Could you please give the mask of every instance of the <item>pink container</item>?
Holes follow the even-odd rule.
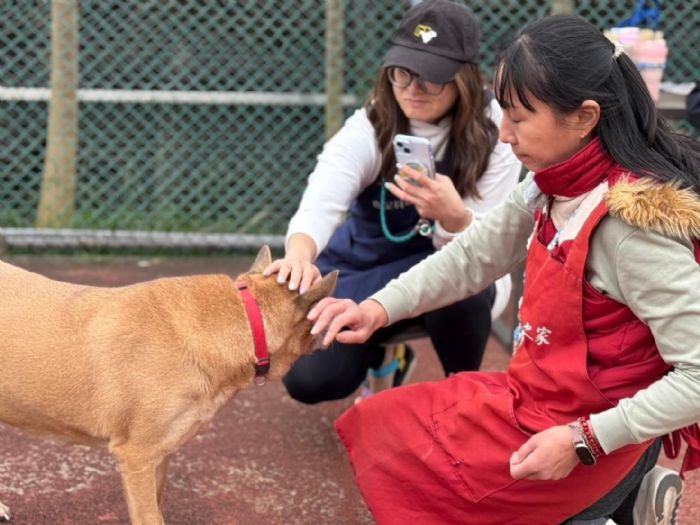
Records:
[[[642,40],[634,47],[634,60],[645,82],[653,100],[657,102],[660,92],[660,84],[663,77],[663,73],[668,53],[668,49],[664,39]]]
[[[617,41],[627,49],[625,50],[630,50],[634,49],[639,42],[641,38],[640,29],[637,27],[625,27],[621,28],[613,28],[613,33]]]

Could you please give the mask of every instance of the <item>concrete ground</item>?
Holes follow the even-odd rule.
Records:
[[[199,435],[174,455],[165,494],[165,519],[169,525],[327,525],[361,525],[373,523],[357,489],[343,450],[332,428],[333,420],[351,404],[351,399],[312,406],[303,405],[290,399],[279,382],[271,382],[261,387],[250,387],[220,410],[209,430]],[[12,508],[15,525],[129,524],[128,516],[114,459],[105,451],[55,443],[30,437],[6,427],[0,427],[0,500]],[[50,257],[13,257],[6,261],[60,280],[106,286],[116,286],[163,276],[221,272],[235,275],[246,270],[252,259],[210,257],[161,259],[127,258],[107,261]],[[685,525],[700,523],[700,473],[687,476],[679,523]],[[440,379],[440,368],[429,341],[414,341],[419,364],[411,382]],[[492,337],[483,364],[485,370],[503,370],[510,354]],[[677,462],[662,458],[661,463],[677,467]]]

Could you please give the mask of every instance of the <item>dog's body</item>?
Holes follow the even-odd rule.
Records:
[[[165,479],[168,456],[197,433],[233,395],[255,381],[253,337],[246,312],[233,280],[225,275],[207,275],[161,279],[119,288],[100,288],[58,282],[0,262],[0,361],[3,370],[0,385],[0,421],[35,434],[57,437],[85,445],[107,445],[118,461],[133,524],[163,524],[159,503]],[[249,274],[242,275],[263,314],[271,364],[270,377],[282,377],[297,358],[311,351],[314,342],[306,316],[312,304],[331,293],[337,276],[333,273],[302,296],[258,273],[270,262],[270,250],[263,247]]]

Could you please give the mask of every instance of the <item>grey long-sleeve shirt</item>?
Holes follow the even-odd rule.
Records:
[[[663,359],[674,368],[670,373],[630,398],[624,399],[615,407],[591,416],[591,423],[604,451],[609,452],[628,444],[637,443],[662,435],[700,420],[700,271],[689,242],[641,230],[613,216],[605,216],[593,234],[586,268],[588,281],[597,289],[629,307],[636,316],[650,327]],[[384,307],[391,323],[435,309],[479,292],[497,278],[513,270],[526,256],[526,243],[534,228],[533,213],[526,205],[523,193],[530,181],[528,176],[511,194],[509,199],[446,246],[391,282],[372,297]]]

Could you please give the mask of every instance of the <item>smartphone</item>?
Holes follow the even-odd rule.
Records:
[[[398,134],[393,139],[394,150],[397,163],[401,166],[406,165],[424,173],[430,178],[435,179],[436,168],[434,159],[429,140],[425,138],[410,135]]]

